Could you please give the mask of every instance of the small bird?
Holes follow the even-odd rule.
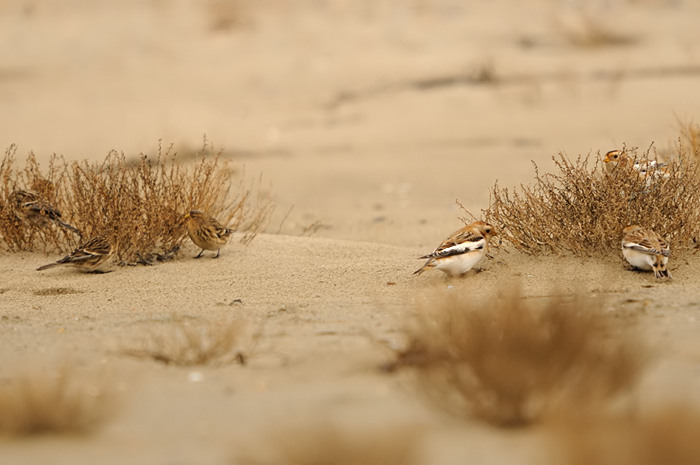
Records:
[[[623,228],[622,251],[623,255],[627,262],[634,268],[648,271],[653,270],[656,279],[665,278],[672,279],[672,276],[667,267],[670,254],[670,245],[657,233],[649,229],[644,229],[638,225],[631,225]]]
[[[31,191],[21,190],[16,190],[11,194],[10,199],[13,206],[18,217],[24,221],[38,228],[47,228],[51,222],[53,222],[79,235],[81,234],[78,229],[66,223],[61,220],[61,213],[47,201],[41,199],[37,193]]]
[[[491,237],[497,235],[495,228],[489,224],[482,221],[476,221],[455,232],[440,244],[432,253],[418,258],[428,260],[421,268],[414,272],[417,276],[428,269],[436,268],[451,276],[464,274],[471,270],[475,264],[479,262],[485,254],[485,250]]]
[[[620,150],[611,150],[606,153],[603,159],[604,166],[607,172],[611,173],[616,170],[619,166],[625,166],[629,165],[632,161],[624,151]]]
[[[621,150],[613,150],[606,153],[603,159],[604,167],[608,173],[612,173],[617,169],[632,169],[649,182],[652,177],[669,177],[668,167],[666,163],[661,163],[655,160],[645,161],[636,160],[629,157],[627,153]]]
[[[195,258],[200,258],[205,250],[217,251],[217,254],[212,258],[219,258],[220,254],[220,248],[224,246],[228,241],[229,236],[233,233],[233,230],[223,226],[213,217],[200,210],[191,210],[185,217],[188,232],[190,239],[199,247],[203,249]]]
[[[106,273],[103,268],[114,253],[114,249],[108,240],[101,236],[97,236],[82,244],[68,255],[56,262],[41,266],[36,271],[40,271],[57,266],[64,265],[70,265],[76,267],[79,271],[87,273]]]
[[[634,163],[633,168],[636,171],[649,182],[651,178],[669,178],[670,174],[667,163],[660,163],[655,160],[652,160],[644,163],[637,161]]]

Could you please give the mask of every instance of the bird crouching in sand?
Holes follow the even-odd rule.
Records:
[[[103,237],[98,236],[82,244],[72,252],[56,262],[39,267],[36,271],[41,271],[50,268],[63,265],[70,265],[85,273],[105,273],[104,268],[113,254],[114,249],[108,240]]]
[[[413,273],[419,275],[430,268],[436,268],[452,276],[465,274],[469,271],[484,257],[490,238],[498,234],[492,225],[481,221],[476,221],[455,232],[441,243],[432,253],[418,258],[428,260],[421,268]]]
[[[653,271],[656,279],[667,278],[672,280],[672,276],[667,267],[670,254],[670,246],[666,240],[662,238],[659,234],[649,229],[644,229],[638,225],[631,225],[623,228],[623,237],[621,245],[623,255],[627,262],[634,268],[647,271]]]
[[[23,190],[15,190],[10,197],[10,202],[14,209],[16,215],[24,221],[38,228],[46,228],[52,222],[76,234],[81,235],[80,231],[76,228],[62,221],[60,212],[48,202],[42,199],[34,192]]]
[[[223,226],[213,217],[200,210],[191,210],[185,217],[188,234],[193,243],[203,249],[195,258],[200,258],[205,250],[217,251],[217,254],[212,258],[219,258],[220,254],[220,249],[227,243],[229,238],[234,231]]]

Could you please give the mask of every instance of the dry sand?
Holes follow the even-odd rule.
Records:
[[[627,146],[670,148],[678,134],[676,118],[693,119],[700,113],[698,4],[691,1],[588,1],[582,13],[573,2],[539,1],[265,1],[258,2],[7,0],[0,2],[0,143],[18,143],[20,154],[33,150],[42,161],[55,151],[71,159],[100,159],[112,148],[131,154],[153,152],[159,138],[181,150],[197,148],[203,134],[245,164],[248,175],[264,174],[279,206],[269,232],[274,233],[284,214],[294,206],[280,234],[262,234],[248,248],[233,242],[218,259],[191,260],[198,251],[190,243],[178,260],[153,267],[120,268],[106,275],[80,275],[60,269],[37,274],[34,268],[55,258],[29,253],[3,255],[0,265],[0,378],[32,360],[69,359],[81,366],[101,366],[119,394],[118,415],[92,436],[0,439],[0,464],[225,464],[240,443],[267,447],[266,432],[286,424],[301,425],[329,418],[345,427],[418,425],[426,429],[421,441],[422,463],[541,463],[548,450],[539,431],[504,432],[477,423],[457,421],[421,402],[405,379],[379,373],[420,295],[452,284],[485,299],[515,279],[528,297],[576,293],[604,296],[605,308],[616,315],[633,316],[649,343],[660,350],[640,386],[640,399],[649,403],[678,398],[697,401],[700,355],[697,321],[700,310],[699,259],[692,254],[672,257],[673,282],[657,284],[649,274],[626,272],[617,253],[606,259],[525,256],[506,251],[483,263],[484,271],[448,283],[439,271],[413,277],[421,256],[460,225],[456,197],[475,214],[488,205],[488,191],[496,180],[507,187],[532,180],[532,160],[549,169],[551,156],[562,150],[572,156]],[[248,335],[261,331],[259,342],[245,341],[241,350],[251,352],[247,366],[177,368],[123,356],[118,352],[175,315],[208,320],[236,316],[248,322]],[[595,23],[632,39],[630,44],[573,45],[566,39],[588,14]],[[456,82],[449,77],[473,77],[494,72],[497,82]],[[303,228],[318,220],[324,226],[311,237],[299,237]],[[237,19],[233,27],[215,28],[221,15]],[[446,76],[441,86],[427,87],[419,83]]]

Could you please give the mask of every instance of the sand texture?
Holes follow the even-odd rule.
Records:
[[[114,415],[90,435],[0,436],[0,464],[231,464],[241,447],[269,449],[269,432],[327,421],[354,429],[414,427],[421,429],[419,464],[541,464],[549,452],[540,429],[501,430],[474,420],[459,420],[425,403],[405,373],[389,374],[380,371],[403,341],[401,332],[423,297],[450,287],[483,303],[517,283],[528,300],[578,293],[598,298],[603,311],[630,321],[656,353],[638,388],[638,401],[649,405],[672,398],[698,402],[700,375],[700,258],[691,252],[671,255],[672,282],[655,282],[653,274],[628,271],[618,250],[604,257],[528,256],[503,247],[464,278],[449,280],[437,270],[414,276],[424,256],[461,225],[456,199],[476,215],[489,204],[489,188],[531,183],[534,161],[544,171],[553,168],[551,157],[561,151],[572,157],[629,146],[645,149],[652,143],[664,154],[677,142],[679,122],[700,116],[700,5],[692,1],[467,1],[461,0],[364,1],[6,0],[0,4],[0,144],[18,143],[20,159],[32,150],[43,163],[55,152],[71,160],[100,160],[113,148],[132,156],[155,151],[159,139],[183,153],[198,150],[204,134],[252,178],[262,174],[278,206],[267,230],[246,247],[234,239],[217,258],[192,259],[200,251],[189,241],[175,260],[154,266],[118,267],[103,275],[79,274],[63,267],[38,273],[34,269],[61,256],[27,252],[2,254],[0,262],[0,384],[22,368],[63,361],[103,377],[115,393]],[[124,354],[172,323],[241,321],[240,351],[246,362],[180,367]],[[593,41],[584,17],[620,36]],[[303,231],[317,221],[313,235]]]

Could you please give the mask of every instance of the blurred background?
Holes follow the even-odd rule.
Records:
[[[111,148],[133,155],[156,152],[160,140],[183,154],[199,150],[205,133],[212,146],[244,164],[249,176],[261,174],[280,205],[270,227],[288,234],[300,234],[312,224],[318,236],[433,248],[446,234],[459,227],[457,198],[474,214],[488,206],[489,190],[497,180],[502,187],[529,183],[535,173],[531,161],[550,169],[552,156],[562,151],[573,157],[629,146],[645,149],[653,143],[662,154],[671,152],[681,129],[700,120],[700,1],[684,0],[119,0],[0,0],[0,142],[6,147],[15,142],[22,156],[32,150],[42,162],[55,152],[71,160],[103,158]]]

